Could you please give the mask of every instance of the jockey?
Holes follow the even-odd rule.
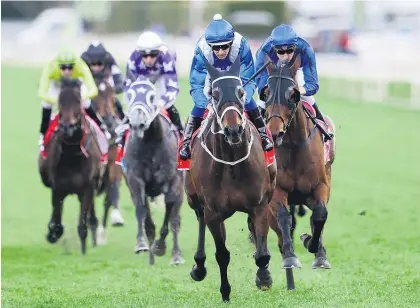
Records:
[[[301,56],[301,67],[298,69],[296,79],[297,77],[298,87],[303,99],[313,106],[316,112],[316,117],[324,122],[324,118],[317,105],[313,96],[318,92],[319,88],[316,63],[314,50],[308,42],[297,35],[293,28],[288,25],[282,24],[274,28],[268,39],[266,39],[258,50],[256,56],[256,70],[263,66],[267,54],[270,59],[276,63],[279,59],[282,61],[287,60],[291,60],[295,53]],[[266,100],[268,73],[266,69],[255,79],[259,90],[259,95],[262,101]],[[263,101],[264,107],[265,109],[265,104]]]
[[[141,34],[138,39],[136,48],[132,53],[128,61],[126,73],[125,86],[129,86],[133,82],[140,76],[147,77],[154,85],[159,79],[160,85],[160,103],[167,111],[172,122],[176,127],[181,137],[183,134],[183,128],[178,111],[174,104],[179,92],[178,78],[175,65],[176,61],[176,55],[170,52],[167,47],[163,44],[161,39],[156,33],[147,31]],[[120,130],[117,140],[117,145],[124,146],[124,134],[125,130]],[[128,119],[123,122],[126,124]]]
[[[88,46],[87,50],[82,53],[81,57],[86,63],[89,67],[93,75],[110,72],[112,74],[108,82],[114,89],[116,94],[122,93],[123,89],[123,80],[122,73],[119,67],[114,58],[109,51],[108,52],[100,41],[94,41]],[[125,118],[123,108],[117,96],[115,96],[116,109],[118,116],[121,120]]]
[[[65,50],[58,53],[57,57],[52,60],[44,67],[40,81],[38,95],[41,99],[43,108],[42,115],[42,119],[40,131],[41,134],[40,143],[41,148],[43,148],[44,136],[48,129],[50,122],[52,106],[58,102],[58,96],[60,89],[59,79],[63,77],[68,78],[81,78],[83,82],[81,91],[82,95],[82,105],[86,112],[99,126],[108,138],[110,136],[105,124],[97,116],[91,105],[90,98],[94,97],[98,94],[98,90],[88,67],[82,59],[77,57],[72,51],[65,51]]]
[[[232,25],[222,18],[221,14],[216,14],[211,22],[207,27],[204,35],[198,41],[195,51],[195,55],[192,61],[190,75],[191,95],[194,101],[194,105],[186,127],[184,140],[179,152],[181,160],[185,160],[190,157],[191,151],[189,145],[194,131],[199,128],[203,119],[204,113],[209,102],[207,83],[209,77],[205,66],[204,57],[216,68],[222,71],[229,69],[237,57],[240,57],[241,65],[241,72],[240,76],[243,84],[255,73],[253,59],[250,48],[245,38],[237,32],[235,32]],[[255,90],[255,84],[252,80],[244,88],[246,94],[245,109],[250,119],[257,129],[261,137],[264,151],[268,151],[272,149],[273,145],[267,134],[265,124],[263,119],[252,96]]]

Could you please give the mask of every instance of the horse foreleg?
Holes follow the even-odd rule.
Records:
[[[62,222],[62,216],[63,202],[66,196],[65,194],[61,193],[54,188],[52,191],[52,201],[53,209],[51,219],[48,225],[48,233],[46,237],[48,242],[53,243],[57,242],[59,238],[63,235],[64,229]]]
[[[94,190],[93,187],[87,187],[83,193],[79,193],[78,196],[80,203],[80,211],[78,228],[78,232],[81,242],[81,250],[83,255],[87,254],[86,253],[86,240],[88,232],[87,225],[87,216],[90,209],[93,203],[94,194]]]
[[[220,291],[222,298],[223,302],[229,302],[230,300],[231,287],[228,280],[227,270],[230,262],[230,253],[227,249],[225,245],[226,240],[226,236],[225,225],[221,220],[217,219],[210,219],[209,215],[214,215],[214,213],[210,213],[206,210],[206,221],[209,221],[208,227],[213,236],[216,248],[216,252],[215,254],[216,260],[219,266],[221,282]]]
[[[257,206],[250,214],[254,226],[255,234],[256,252],[254,256],[256,264],[258,268],[256,276],[256,283],[257,287],[263,290],[269,289],[272,284],[272,280],[271,275],[268,269],[269,263],[271,257],[267,245],[267,236],[269,228],[269,222],[267,218],[268,210],[268,205]]]
[[[207,271],[205,265],[206,258],[205,247],[205,238],[206,226],[204,220],[204,213],[203,208],[199,202],[196,196],[192,198],[199,226],[199,230],[197,248],[194,258],[196,264],[193,267],[190,273],[193,280],[198,281],[202,281],[206,277]]]
[[[296,218],[295,213],[296,209],[296,205],[290,205],[290,213],[292,221],[291,224],[291,228],[290,233],[291,231],[291,237],[293,243],[294,241],[294,232],[296,228]]]
[[[250,243],[255,245],[256,244],[255,235],[255,230],[253,222],[250,215],[248,215],[247,219],[247,223],[249,232],[249,236],[248,236]]]
[[[109,196],[110,198],[110,202],[113,206],[114,208],[111,213],[111,222],[113,226],[123,226],[124,224],[124,220],[119,209],[119,202],[120,196],[119,192],[121,181],[121,179],[119,179],[115,178],[112,182],[110,186]]]
[[[127,178],[128,185],[130,190],[133,202],[135,206],[135,210],[136,218],[138,223],[137,242],[135,249],[135,253],[137,253],[149,251],[149,245],[146,236],[145,223],[146,217],[148,214],[145,191],[145,184],[141,179],[137,178],[133,175],[129,175]]]

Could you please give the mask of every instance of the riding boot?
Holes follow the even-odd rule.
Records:
[[[324,122],[328,127],[328,124],[325,120],[316,103],[316,101],[313,106],[316,112],[316,118]],[[332,133],[326,133],[328,134],[324,134],[324,141],[331,140],[334,136],[334,134]]]
[[[325,123],[326,123],[324,118],[318,107],[316,101],[313,105],[314,108],[316,112],[316,118],[324,122]]]
[[[264,151],[269,151],[273,149],[273,144],[269,137],[268,136],[266,127],[263,119],[258,108],[254,109],[246,112],[248,113],[249,118],[253,124],[254,124],[258,131],[260,135],[262,142],[262,146]]]
[[[115,106],[116,112],[118,116],[121,119],[119,120],[123,120],[125,118],[125,114],[124,113],[123,108],[120,101],[119,101],[118,97],[115,97]]]
[[[179,152],[181,160],[186,160],[190,158],[191,154],[190,144],[193,133],[199,128],[203,120],[203,118],[199,117],[190,116],[186,125],[185,130],[184,139]]]
[[[178,111],[174,105],[172,105],[172,106],[167,109],[166,109],[169,115],[169,117],[172,122],[176,127],[179,133],[181,138],[183,137],[184,131],[181,121],[180,116]]]
[[[108,140],[112,137],[108,131],[106,124],[101,120],[93,109],[92,105],[89,106],[89,107],[85,109],[85,110],[87,114],[91,119],[95,121],[95,122],[100,128],[105,135]]]
[[[118,144],[116,145],[123,148],[125,145],[125,134],[127,129],[119,129],[117,135],[115,143]],[[126,117],[125,117],[122,122],[121,127],[126,126],[127,126],[128,129],[129,119]],[[118,126],[117,130],[119,128]]]
[[[52,110],[51,108],[44,108],[43,106],[42,113],[42,118],[40,130],[40,134],[39,146],[42,148],[44,144],[44,137],[48,129],[50,122],[50,121]]]

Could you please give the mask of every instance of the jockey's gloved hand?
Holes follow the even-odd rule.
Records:
[[[111,139],[111,134],[109,132],[107,127],[105,123],[102,123],[100,126],[101,129],[105,135],[108,141],[109,140]]]

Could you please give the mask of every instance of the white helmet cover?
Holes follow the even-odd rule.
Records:
[[[162,41],[158,34],[155,33],[150,31],[147,31],[142,33],[139,37],[137,41],[137,45],[136,47],[137,51],[149,52],[157,50],[159,50],[162,45]]]

